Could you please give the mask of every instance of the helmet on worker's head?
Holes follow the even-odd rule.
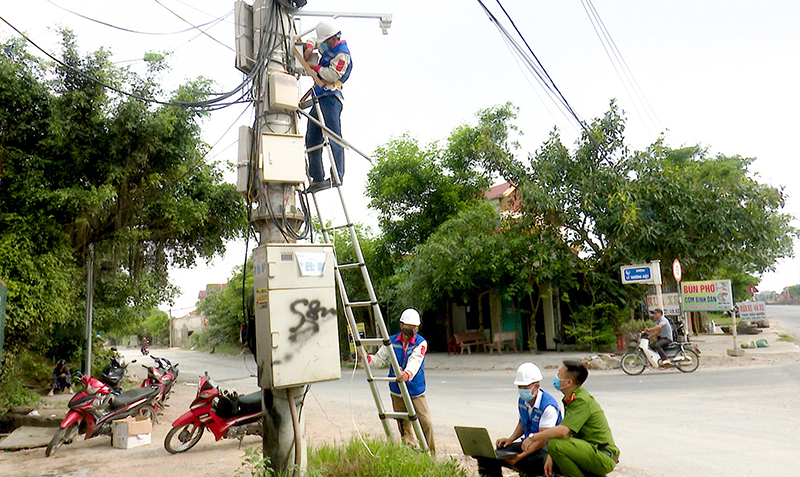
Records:
[[[338,24],[334,18],[324,18],[319,22],[315,28],[318,42],[322,42],[327,40],[341,32]]]
[[[531,383],[540,382],[543,378],[542,374],[538,366],[531,362],[527,362],[520,365],[517,370],[514,384],[518,386],[529,386]]]
[[[400,319],[400,323],[406,324],[414,326],[418,326],[422,323],[418,311],[412,308],[408,308],[402,312]]]

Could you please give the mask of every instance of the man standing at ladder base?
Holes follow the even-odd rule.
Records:
[[[343,96],[341,90],[344,82],[349,78],[352,68],[351,56],[346,42],[341,39],[341,32],[335,19],[322,19],[316,27],[317,47],[321,55],[319,64],[311,66],[316,73],[319,79],[323,80],[323,85],[316,84],[313,89],[313,94],[317,98],[324,120],[324,125],[341,137],[341,113],[343,106]],[[310,193],[330,187],[334,179],[324,180],[325,173],[322,163],[322,152],[323,136],[321,128],[309,120],[305,140],[306,150],[314,149],[308,152],[309,171],[312,181],[309,187]],[[333,140],[329,140],[338,174],[339,184],[343,179],[345,167],[344,162],[344,148]],[[308,42],[304,48],[304,58],[308,61],[313,51],[313,43]],[[310,116],[319,120],[316,107],[312,106]]]
[[[402,312],[400,319],[401,332],[391,337],[391,349],[395,354],[402,370],[399,376],[395,376],[394,369],[390,368],[389,377],[396,377],[396,382],[389,383],[394,412],[407,412],[406,406],[402,398],[398,382],[406,382],[410,396],[430,451],[434,454],[435,450],[433,429],[430,411],[424,394],[426,389],[424,365],[427,348],[427,341],[417,333],[421,321],[419,313],[415,309],[409,308]],[[413,429],[410,420],[398,420],[398,425],[402,438],[412,444],[416,444]],[[390,347],[384,346],[374,355],[368,355],[370,363],[374,363],[378,366],[386,365],[390,360]]]

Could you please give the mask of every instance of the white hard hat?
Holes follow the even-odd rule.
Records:
[[[318,42],[322,42],[327,40],[341,31],[337,22],[332,18],[324,18],[317,24],[316,29],[315,27]]]
[[[536,382],[540,382],[543,378],[542,374],[538,366],[531,362],[527,362],[520,365],[517,370],[514,384],[518,386],[526,386]]]
[[[414,308],[410,308],[403,311],[400,318],[400,323],[402,323],[414,326],[419,326],[421,322],[420,316],[417,310],[413,309]]]

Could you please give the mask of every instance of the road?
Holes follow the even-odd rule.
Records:
[[[800,340],[800,306],[772,305],[766,305],[767,316],[770,322],[776,322],[789,334]]]
[[[747,475],[796,476],[796,431],[800,426],[800,362],[784,362],[772,365],[725,367],[702,366],[695,373],[649,372],[632,378],[617,370],[592,372],[585,386],[593,394],[604,409],[621,453],[621,462],[611,477],[654,477],[696,475],[711,477]],[[171,457],[161,444],[171,421],[187,410],[196,390],[192,385],[205,370],[224,388],[246,393],[257,390],[253,357],[232,357],[174,349],[152,349],[152,353],[180,363],[180,377],[166,414],[153,431],[153,445],[127,451],[110,448],[108,436],[64,447],[55,458],[45,459],[43,448],[1,455],[0,475],[31,476],[53,475],[90,476],[112,468],[127,469],[120,475],[138,475],[154,468],[165,474],[184,472],[189,467],[196,476],[233,475],[243,459],[235,441],[216,442],[206,435],[192,451]],[[438,455],[452,454],[474,469],[474,460],[462,457],[453,429],[454,425],[486,426],[493,439],[509,435],[516,423],[516,392],[511,371],[450,371],[428,370],[428,399],[433,414]],[[349,440],[355,433],[379,437],[384,434],[362,370],[357,370],[355,376],[345,369],[341,380],[312,384],[302,411],[306,424],[307,442],[315,446],[325,442]],[[768,307],[768,318],[792,334],[800,335],[800,307]],[[140,365],[151,361],[134,349],[125,351],[127,360],[138,359],[129,369],[143,376]],[[545,368],[543,389],[557,396],[550,383],[555,370]],[[257,436],[245,439],[245,446],[260,446]],[[520,361],[534,357],[520,353]],[[383,394],[384,402],[388,403],[388,393]]]

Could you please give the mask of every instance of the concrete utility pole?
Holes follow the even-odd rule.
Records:
[[[290,90],[275,82],[293,81],[293,14],[298,10],[286,6],[297,2],[270,0],[254,0],[252,8],[243,2],[235,2],[236,17],[237,67],[252,77],[255,120],[252,131],[245,127],[240,130],[240,174],[245,163],[248,171],[245,190],[238,189],[257,205],[251,212],[251,222],[259,235],[259,247],[271,243],[295,242],[291,236],[287,236],[281,227],[292,227],[304,219],[297,207],[295,189],[305,178],[305,169],[302,157],[302,139],[299,135],[296,114],[285,105],[290,101],[295,109],[298,103],[296,81],[293,86],[295,97],[289,101],[276,97]],[[263,356],[259,356],[259,384],[262,389],[262,408],[264,413],[263,442],[263,456],[270,459],[270,467],[276,471],[285,471],[292,462],[305,466],[305,442],[304,427],[297,417],[297,405],[301,404],[306,386],[277,389],[268,388],[263,377]],[[300,144],[299,178],[295,161],[291,161],[280,153],[280,146],[264,149],[265,140],[282,144],[292,140],[292,145]],[[263,340],[264,330],[258,330],[258,324],[256,333],[259,340]],[[291,173],[285,174],[285,167],[292,169]]]

